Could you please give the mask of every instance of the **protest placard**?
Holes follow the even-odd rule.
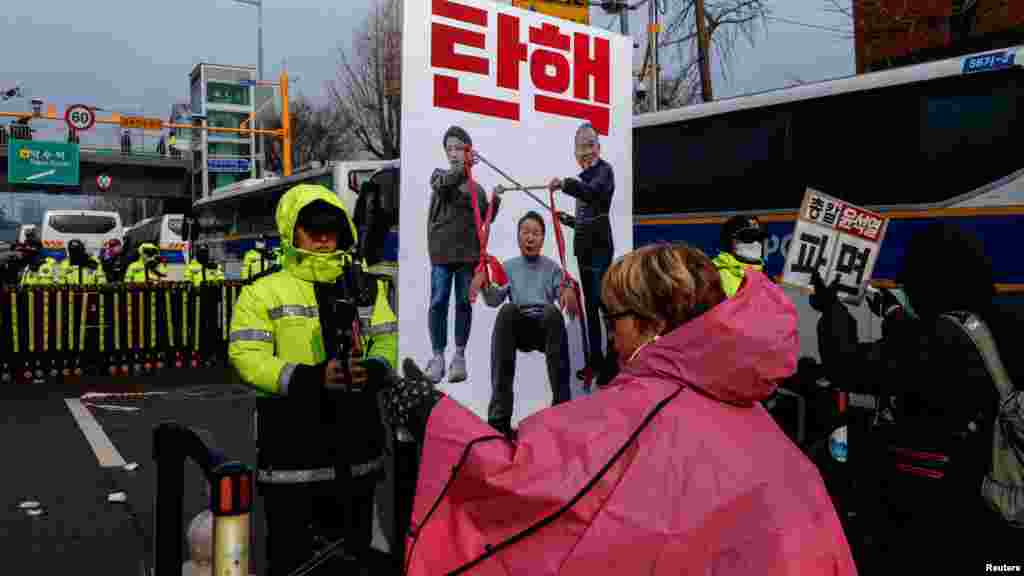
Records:
[[[802,203],[786,258],[782,283],[803,288],[811,288],[813,271],[817,269],[827,285],[838,278],[837,288],[840,299],[846,302],[859,304],[863,300],[887,229],[888,221],[884,216],[808,188]]]

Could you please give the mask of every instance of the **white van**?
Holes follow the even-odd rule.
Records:
[[[169,280],[180,281],[184,279],[184,269],[188,262],[189,255],[187,239],[183,237],[185,218],[184,214],[166,214],[145,219],[126,229],[124,235],[125,241],[134,249],[144,243],[150,243],[157,246],[168,267]]]
[[[105,242],[111,239],[122,240],[123,230],[119,213],[111,211],[77,210],[49,210],[44,213],[40,238],[47,255],[59,260],[65,258],[67,243],[73,239],[79,239],[84,243],[88,253],[93,256],[98,256]]]

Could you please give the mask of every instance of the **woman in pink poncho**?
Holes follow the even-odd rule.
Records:
[[[558,575],[685,574],[856,575],[847,541],[818,472],[760,405],[794,369],[799,348],[795,307],[762,273],[751,272],[735,296],[726,300],[712,262],[700,251],[684,245],[658,245],[641,248],[613,264],[604,278],[602,297],[614,324],[615,344],[622,368],[618,377],[596,394],[538,412],[521,422],[515,443],[500,435],[476,415],[431,387],[410,361],[405,366],[406,380],[389,394],[388,402],[395,421],[423,439],[423,451],[406,557],[409,574]]]

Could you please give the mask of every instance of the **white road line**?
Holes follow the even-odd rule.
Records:
[[[125,461],[89,410],[85,407],[79,399],[65,399],[66,404],[93,450],[101,467],[122,467],[126,465]]]

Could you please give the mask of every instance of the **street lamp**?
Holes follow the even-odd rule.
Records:
[[[263,81],[263,26],[262,3],[263,0],[232,0],[239,4],[254,6],[258,8],[258,79]]]

